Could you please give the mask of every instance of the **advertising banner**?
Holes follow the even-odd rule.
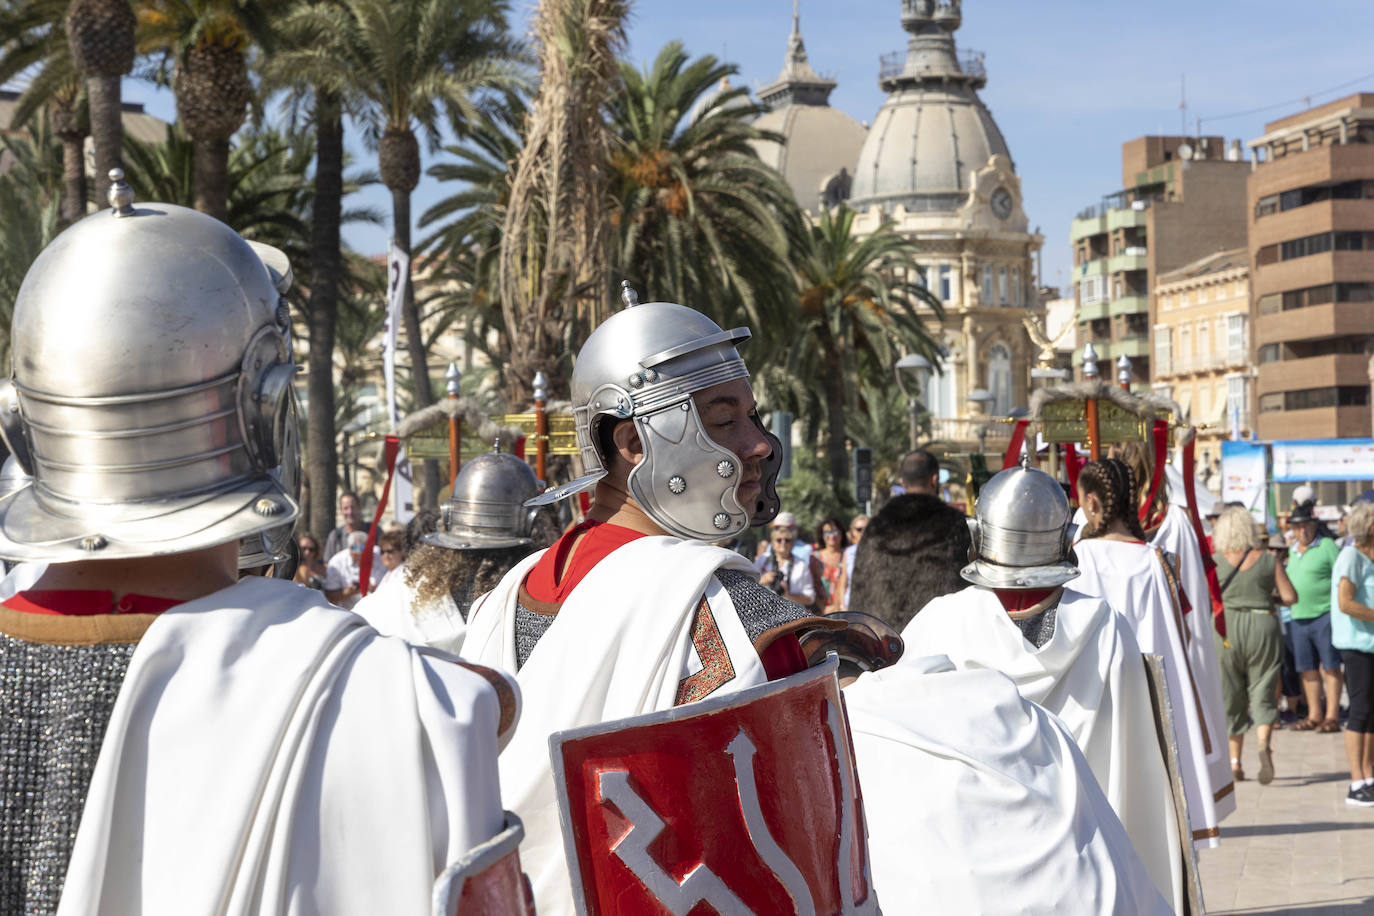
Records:
[[[1374,439],[1328,439],[1324,440],[1282,440],[1273,442],[1273,479],[1278,482],[1304,482],[1374,480]]]
[[[1221,443],[1222,485],[1221,500],[1225,503],[1236,501],[1245,505],[1257,523],[1268,525],[1265,494],[1267,478],[1266,447],[1261,443],[1228,440]]]

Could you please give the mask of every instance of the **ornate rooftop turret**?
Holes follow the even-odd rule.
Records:
[[[810,65],[800,31],[798,0],[793,0],[793,19],[791,32],[782,71],[775,82],[759,90],[758,97],[761,103],[770,110],[787,105],[827,105],[830,93],[837,85],[835,81],[821,77]]]
[[[963,206],[973,182],[973,172],[984,168],[995,155],[1012,159],[999,129],[976,93],[987,81],[983,55],[976,51],[958,55],[954,35],[962,20],[961,0],[901,0],[901,24],[910,35],[907,50],[882,57],[879,84],[890,95],[876,117],[855,171],[852,204],[857,210],[876,203],[888,208],[901,204],[909,211],[954,211]]]

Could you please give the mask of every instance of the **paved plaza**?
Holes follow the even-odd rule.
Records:
[[[1252,733],[1248,737],[1242,760],[1247,779],[1237,784],[1237,811],[1223,822],[1221,846],[1199,853],[1206,907],[1208,914],[1313,914],[1317,916],[1374,916],[1374,808],[1359,808],[1345,805],[1348,773],[1341,734],[1319,734],[1283,729],[1274,735],[1275,781],[1265,788],[1253,780],[1259,766]]]

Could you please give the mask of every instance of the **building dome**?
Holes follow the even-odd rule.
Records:
[[[828,105],[828,98],[836,83],[820,76],[810,66],[799,29],[799,15],[794,3],[793,27],[782,72],[775,82],[759,90],[759,100],[768,110],[753,123],[758,129],[782,135],[786,142],[758,141],[754,146],[760,158],[783,175],[801,208],[815,215],[822,205],[831,206],[849,197],[854,163],[858,158],[867,133],[866,129],[848,114]]]
[[[982,54],[973,52],[957,57],[953,35],[961,21],[959,0],[903,0],[902,26],[912,35],[906,52],[883,57],[879,84],[889,92],[857,159],[851,201],[856,210],[876,205],[889,209],[901,204],[909,211],[953,211],[962,207],[975,184],[974,173],[986,167],[993,156],[1012,158],[1001,133],[976,91],[987,83]]]

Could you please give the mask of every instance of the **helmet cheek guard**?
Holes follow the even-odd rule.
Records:
[[[783,446],[781,440],[764,426],[755,413],[751,418],[758,431],[764,436],[770,447],[770,452],[762,461],[760,484],[760,493],[752,510],[750,527],[760,527],[768,524],[780,513],[781,505],[777,490],[777,482],[783,461]]]
[[[734,536],[750,525],[750,511],[739,502],[737,491],[741,460],[732,452],[716,443],[704,430],[694,400],[689,398],[634,419],[643,450],[643,457],[628,477],[630,493],[652,517],[670,533],[689,539],[716,540]]]
[[[26,432],[21,410],[21,404],[12,379],[4,379],[0,384],[0,435],[9,451],[27,475],[33,475],[34,465],[31,446]]]

